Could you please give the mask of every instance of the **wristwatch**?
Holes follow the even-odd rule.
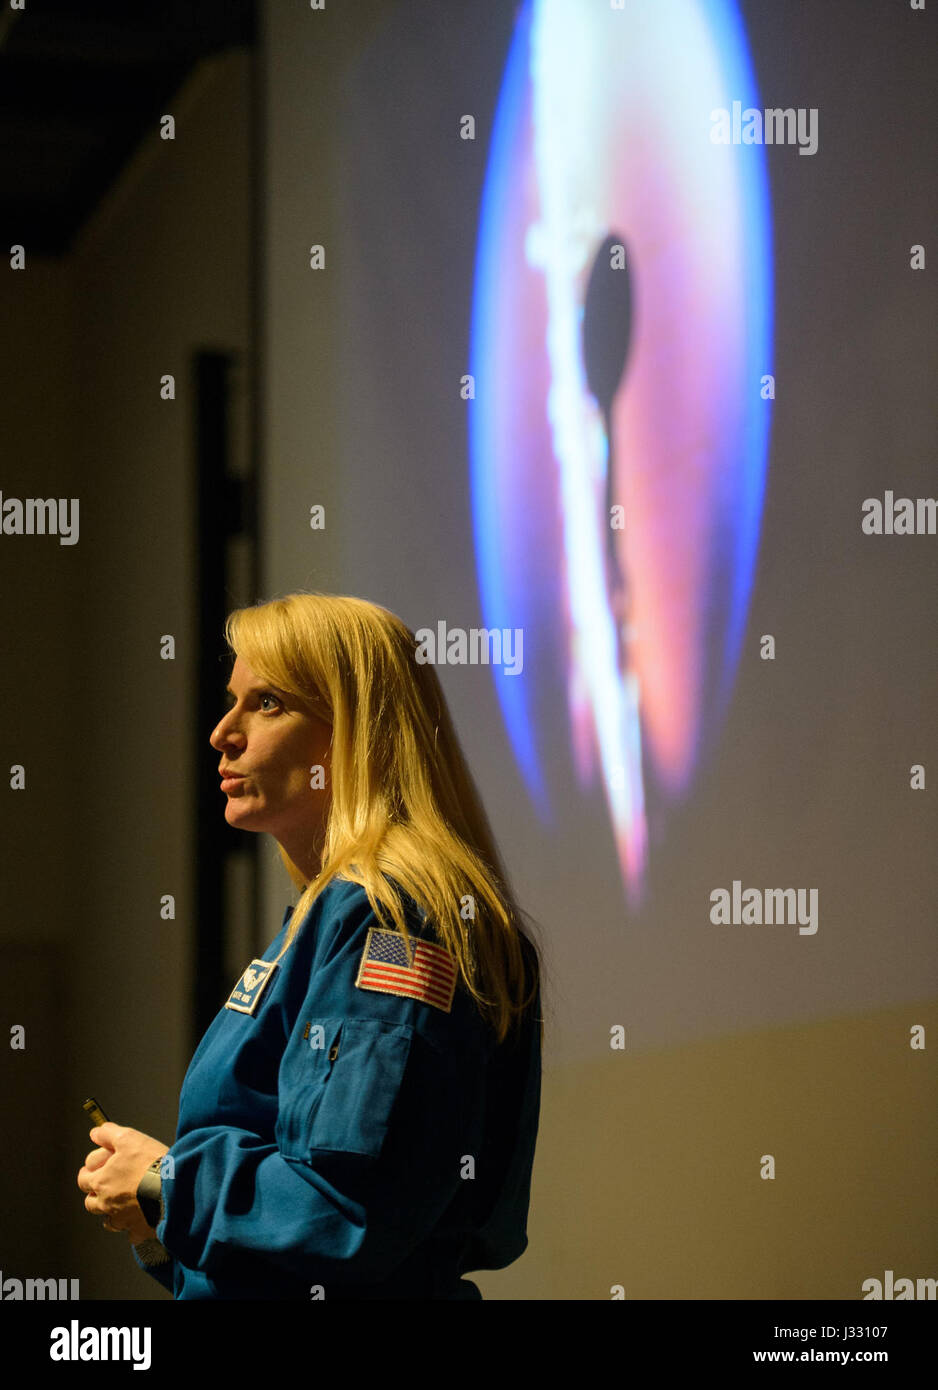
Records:
[[[148,1168],[141,1179],[136,1192],[137,1201],[149,1226],[155,1229],[163,1217],[162,1203],[161,1168],[163,1156],[159,1156]]]

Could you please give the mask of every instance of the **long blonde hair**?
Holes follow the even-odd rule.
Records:
[[[510,888],[482,803],[463,755],[434,665],[416,662],[416,637],[397,616],[379,605],[354,597],[299,592],[230,613],[224,633],[229,646],[258,676],[292,695],[304,708],[332,726],[330,800],[323,844],[312,847],[321,857],[321,870],[310,884],[281,845],[280,854],[290,878],[301,894],[290,919],[283,950],[289,947],[306,912],[336,876],[361,884],[379,921],[384,907],[411,952],[410,937],[395,882],[422,908],[439,941],[456,958],[460,979],[502,1042],[535,998],[543,969],[539,945],[520,929],[523,914]]]

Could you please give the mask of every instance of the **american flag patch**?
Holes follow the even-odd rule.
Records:
[[[392,930],[370,928],[355,984],[360,988],[414,998],[433,1005],[445,1012],[450,1012],[457,975],[457,965],[450,953],[441,946],[410,936],[412,959],[408,957],[407,945],[402,933]]]

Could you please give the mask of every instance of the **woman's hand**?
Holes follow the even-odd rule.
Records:
[[[89,1138],[100,1146],[88,1154],[77,1178],[78,1189],[86,1193],[85,1208],[91,1213],[105,1218],[104,1228],[114,1232],[126,1230],[133,1244],[155,1236],[155,1228],[149,1226],[136,1198],[137,1187],[143,1175],[155,1159],[169,1152],[168,1147],[152,1137],[130,1128],[108,1122],[89,1131]]]

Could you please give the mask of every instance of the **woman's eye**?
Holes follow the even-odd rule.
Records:
[[[263,692],[258,696],[263,708],[263,701],[267,700],[272,701],[277,705],[281,704],[278,698],[269,692]]]

